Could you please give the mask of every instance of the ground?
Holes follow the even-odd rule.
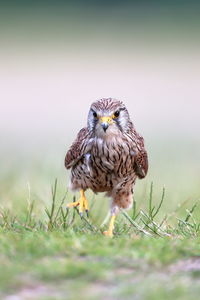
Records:
[[[11,300],[18,299],[76,299],[81,295],[82,299],[186,299],[197,299],[200,291],[200,260],[198,256],[200,248],[199,239],[172,238],[168,237],[161,238],[141,237],[133,235],[109,239],[99,234],[79,234],[56,231],[48,232],[5,232],[0,233],[1,263],[1,272],[0,277],[1,289],[1,299]]]
[[[0,263],[1,267],[0,278],[0,297],[5,300],[38,299],[78,299],[81,294],[81,299],[197,299],[200,292],[200,224],[197,220],[198,205],[193,205],[188,209],[179,208],[180,212],[176,210],[172,214],[164,215],[162,210],[165,200],[165,189],[161,193],[160,200],[154,204],[154,196],[153,184],[150,185],[146,207],[142,208],[137,206],[135,201],[133,208],[129,213],[123,210],[117,220],[114,238],[105,237],[102,233],[106,225],[101,226],[99,219],[94,215],[99,213],[98,201],[90,199],[91,206],[90,218],[80,218],[76,209],[66,210],[66,201],[70,201],[71,194],[64,194],[62,198],[57,179],[52,188],[51,202],[38,213],[37,205],[29,199],[26,206],[21,206],[21,213],[16,210],[16,215],[12,209],[1,209],[0,220]]]

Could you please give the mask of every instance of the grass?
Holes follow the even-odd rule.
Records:
[[[1,299],[9,299],[9,296],[15,295],[20,299],[76,299],[80,297],[86,299],[165,299],[173,298],[180,299],[197,299],[200,291],[200,231],[199,208],[198,202],[185,209],[183,205],[168,214],[163,214],[163,206],[166,200],[164,188],[161,192],[159,201],[154,199],[154,186],[151,182],[146,207],[140,208],[135,199],[132,211],[128,212],[122,211],[116,222],[114,239],[110,239],[101,235],[107,225],[102,225],[95,216],[95,211],[99,209],[94,201],[91,201],[90,219],[79,217],[77,209],[66,210],[66,202],[72,201],[72,195],[67,192],[62,194],[56,179],[51,192],[51,200],[48,205],[43,205],[39,210],[35,201],[31,201],[30,188],[28,194],[27,205],[21,210],[20,214],[14,213],[13,209],[0,209],[0,284],[1,290],[0,295]]]
[[[166,236],[171,237],[177,237],[177,236],[194,238],[199,236],[200,232],[200,223],[195,214],[199,209],[197,202],[190,208],[185,210],[185,214],[183,214],[180,206],[179,209],[180,212],[176,211],[164,216],[165,217],[157,218],[160,212],[164,201],[165,193],[165,188],[163,188],[160,199],[157,203],[157,206],[153,201],[153,182],[150,186],[149,196],[147,200],[147,209],[138,209],[136,202],[134,199],[132,211],[128,214],[125,210],[121,210],[121,215],[125,218],[118,217],[119,221],[116,223],[115,230],[115,236],[118,237],[125,234],[129,235],[132,234],[155,237],[157,236],[162,237]],[[85,216],[80,218],[77,208],[73,209],[66,209],[66,202],[72,201],[67,191],[60,199],[57,199],[57,189],[58,183],[56,179],[52,189],[52,198],[50,207],[44,207],[45,218],[38,219],[34,210],[34,201],[31,202],[28,198],[28,204],[20,216],[14,215],[11,211],[1,209],[0,214],[0,227],[2,230],[23,231],[50,231],[54,230],[65,231],[72,231],[77,233],[100,234],[104,231],[105,226],[98,226],[93,219],[92,213],[89,219]],[[176,222],[170,222],[171,217],[175,218]],[[89,212],[93,212],[93,204]],[[75,195],[72,200],[75,201]]]

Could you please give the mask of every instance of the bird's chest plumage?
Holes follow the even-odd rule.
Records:
[[[72,170],[72,186],[75,190],[78,186],[84,189],[91,188],[95,192],[111,191],[115,187],[122,187],[133,183],[136,177],[133,166],[134,164],[134,154],[132,145],[128,141],[124,140],[119,137],[117,137],[104,140],[99,138],[95,138],[90,141],[90,145],[87,152],[84,156]]]
[[[133,166],[134,158],[132,154],[133,152],[128,142],[123,140],[120,138],[115,137],[110,139],[104,140],[99,138],[95,138],[92,145],[91,149],[90,154],[89,168],[93,169],[95,171],[100,174],[105,173],[108,177],[108,175],[112,175],[112,177],[122,177],[129,173],[133,170]]]

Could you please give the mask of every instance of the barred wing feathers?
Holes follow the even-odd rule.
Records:
[[[137,136],[137,150],[138,150],[135,157],[134,164],[134,169],[136,173],[136,174],[140,179],[144,178],[147,174],[148,170],[148,157],[147,152],[144,146],[144,141],[143,137],[141,137],[138,133]]]
[[[65,157],[65,166],[68,170],[69,169],[78,162],[87,151],[88,141],[89,132],[87,128],[82,128],[79,132],[76,139],[73,144],[72,144]]]

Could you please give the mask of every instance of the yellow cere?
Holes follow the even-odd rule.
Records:
[[[103,116],[105,117],[100,117],[100,122],[102,123],[106,123],[111,124],[113,121],[113,117],[107,117]]]

